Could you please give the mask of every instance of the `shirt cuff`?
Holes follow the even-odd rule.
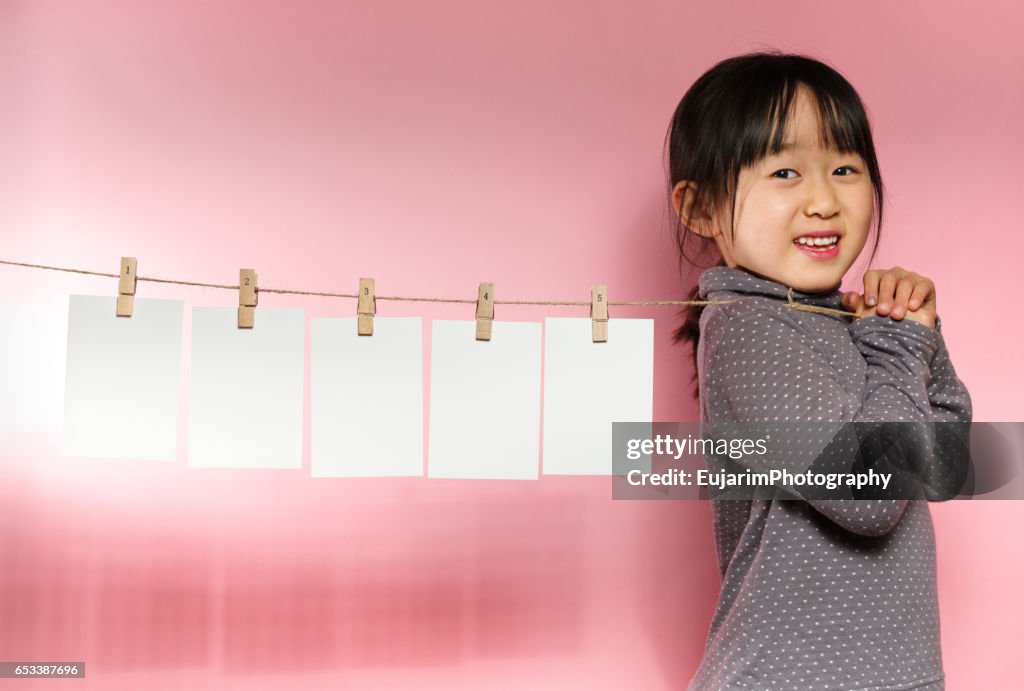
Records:
[[[924,358],[929,364],[942,343],[942,334],[937,330],[910,319],[895,320],[888,316],[880,316],[876,315],[859,319],[849,325],[849,331],[856,342],[866,339],[871,340],[873,336],[880,336],[884,338],[896,338],[910,350]],[[936,327],[940,323],[937,318]]]

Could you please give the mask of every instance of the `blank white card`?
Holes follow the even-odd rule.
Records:
[[[544,474],[575,474],[612,475],[612,422],[651,422],[653,414],[653,319],[610,319],[608,325],[608,342],[594,343],[592,337],[592,320],[585,318],[547,318],[545,323],[544,420],[543,468]]]
[[[302,461],[303,388],[305,337],[304,311],[300,309],[256,308],[254,329],[237,328],[237,308],[211,307],[194,307],[192,314],[192,361],[189,414],[188,461],[189,466],[247,468],[300,468]]]
[[[178,424],[183,305],[182,301],[135,298],[132,317],[116,317],[116,297],[70,295],[69,307],[63,428],[61,454],[97,458],[175,460]]]
[[[538,479],[541,378],[541,327],[540,323],[493,322],[492,340],[475,341],[475,321],[436,320],[432,324],[428,476],[439,478],[510,479]]]
[[[423,476],[422,318],[375,318],[372,336],[359,336],[356,318],[311,319],[311,476],[316,477],[350,477]]]

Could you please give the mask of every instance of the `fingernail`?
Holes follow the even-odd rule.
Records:
[[[898,317],[902,316],[903,310],[901,307],[896,307],[892,312],[892,316],[897,317]]]
[[[878,305],[879,309],[888,309],[888,304],[884,302],[883,302]]]
[[[909,306],[913,309],[917,309],[918,305],[919,307],[919,303],[916,299],[909,301]]]
[[[869,306],[874,306],[876,301],[875,297],[871,296],[873,297],[868,297],[866,301]]]

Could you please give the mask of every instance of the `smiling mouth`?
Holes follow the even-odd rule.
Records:
[[[806,238],[804,243],[797,239],[793,243],[799,251],[816,260],[828,260],[837,257],[839,245],[842,237],[834,236],[834,239],[829,238],[815,239]],[[826,242],[829,244],[816,244],[820,242]]]
[[[793,243],[803,248],[805,247],[812,250],[819,249],[827,249],[837,246],[841,237],[837,234],[832,236],[816,237],[804,236],[795,240]]]

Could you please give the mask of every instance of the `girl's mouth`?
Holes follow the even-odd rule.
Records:
[[[838,250],[841,239],[839,236],[835,236],[834,242],[826,245],[810,244],[795,240],[793,243],[801,252],[815,259],[822,260],[832,259],[838,255]],[[821,239],[814,239],[813,242],[819,242]],[[805,238],[810,241],[810,238]]]

